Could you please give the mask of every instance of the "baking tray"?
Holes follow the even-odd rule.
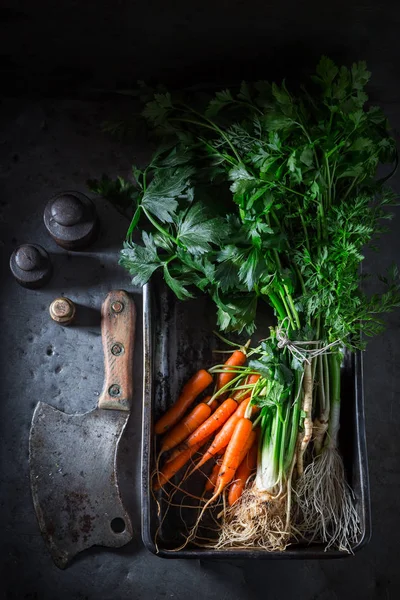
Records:
[[[270,552],[260,549],[227,549],[219,550],[190,545],[181,550],[173,550],[183,543],[184,521],[190,527],[195,511],[171,507],[165,517],[165,503],[161,502],[161,512],[150,490],[150,476],[154,468],[157,449],[152,425],[175,400],[183,383],[198,369],[210,367],[216,360],[212,350],[217,347],[216,337],[212,332],[215,327],[215,309],[209,298],[205,297],[179,303],[162,281],[143,286],[143,345],[144,359],[142,431],[142,536],[145,546],[153,553],[165,558],[228,559],[238,558],[287,559],[313,559],[348,557],[352,554],[335,550],[325,550],[322,544],[305,545],[301,544],[291,545],[283,552]],[[365,427],[362,354],[358,352],[345,354],[342,367],[342,404],[339,443],[345,466],[348,480],[354,492],[361,532],[359,542],[352,548],[353,554],[367,544],[371,536],[370,501]],[[259,338],[265,337],[268,324],[273,324],[273,316],[266,311],[258,328]],[[204,484],[204,476],[199,475],[199,480],[192,476],[191,491],[200,495]],[[154,540],[157,531],[157,546]],[[175,499],[179,502],[178,494]]]

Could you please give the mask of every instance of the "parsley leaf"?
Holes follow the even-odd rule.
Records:
[[[249,291],[253,289],[256,283],[260,278],[266,268],[265,258],[264,258],[263,254],[259,248],[254,247],[250,252],[245,262],[241,266],[238,273],[239,278],[246,286]]]
[[[171,170],[162,170],[158,171],[142,196],[141,203],[142,207],[148,211],[163,223],[172,223],[178,206],[178,198],[183,195],[187,195],[191,187],[190,178],[195,172],[194,168],[190,166],[184,166]]]
[[[217,116],[220,111],[228,106],[234,102],[234,98],[229,90],[224,90],[222,91],[216,92],[215,97],[211,100],[205,113],[208,118],[212,118]]]
[[[224,230],[224,224],[222,219],[217,217],[211,219],[207,218],[207,211],[206,207],[199,203],[194,203],[187,211],[187,212],[178,219],[178,237],[180,241],[186,248],[190,252],[194,254],[203,254],[211,250],[211,244],[218,244],[222,238]]]
[[[104,174],[100,180],[89,180],[87,183],[89,188],[92,192],[101,196],[109,201],[123,212],[136,205],[139,197],[139,190],[134,184],[121,177],[117,177],[114,181]]]
[[[119,263],[133,276],[132,281],[133,285],[142,286],[147,283],[154,272],[163,264],[157,253],[157,249],[155,245],[153,236],[143,231],[142,238],[144,246],[134,243],[125,242],[123,248],[120,253],[120,258]]]
[[[181,300],[186,300],[190,298],[193,298],[193,294],[188,291],[186,286],[188,282],[186,281],[179,280],[171,275],[167,264],[165,262],[163,268],[164,277],[165,281],[180,301]]]

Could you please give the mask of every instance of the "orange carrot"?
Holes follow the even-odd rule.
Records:
[[[219,470],[218,480],[213,498],[217,498],[219,495],[232,480],[238,467],[248,450],[243,455],[244,449],[252,433],[255,440],[256,435],[252,428],[252,421],[246,418],[242,418],[238,421],[230,441],[226,449],[220,471]]]
[[[219,403],[217,399],[213,400],[210,405],[209,401],[211,400],[212,396],[210,395],[207,396],[203,398],[202,402],[209,405],[211,409],[211,412],[214,412],[219,405]]]
[[[163,439],[160,452],[161,454],[175,447],[188,437],[192,433],[209,417],[212,412],[212,407],[203,402],[195,406],[192,411],[170,430]]]
[[[234,481],[229,489],[228,502],[231,507],[239,498],[242,494],[248,479],[254,469],[256,468],[257,464],[258,447],[257,440],[254,440],[253,444],[240,464],[236,472]]]
[[[240,462],[243,462],[242,461],[252,446],[254,442],[258,439],[257,436],[258,430],[257,432],[253,430],[250,434],[250,435],[243,447],[241,453],[240,458]]]
[[[198,395],[207,388],[212,381],[212,376],[206,370],[201,369],[185,384],[177,401],[158,421],[155,426],[155,433],[158,435],[164,433],[177,423]]]
[[[204,443],[205,444],[208,438],[183,450],[179,453],[176,456],[173,460],[166,462],[164,466],[158,474],[158,478],[153,484],[153,490],[156,491],[166,484],[192,457],[201,447]]]
[[[232,354],[224,364],[227,368],[226,372],[223,372],[218,375],[217,384],[217,391],[223,387],[233,379],[235,375],[234,371],[229,369],[230,367],[241,366],[245,363],[246,359],[246,354],[239,350],[235,350]]]
[[[248,398],[239,405],[237,409],[230,417],[215,437],[212,443],[205,453],[201,460],[195,466],[194,470],[196,470],[205,464],[210,459],[227,446],[231,438],[237,424],[240,419],[243,418],[248,404],[250,402],[250,398]]]
[[[218,408],[219,404],[218,400],[216,399],[212,401],[212,402],[209,406],[211,407],[211,411],[213,412]],[[210,399],[211,397],[209,396],[203,400],[206,404]]]
[[[236,401],[241,402],[245,397],[251,393],[251,389],[246,389],[242,390],[239,390],[232,396]],[[245,385],[253,385],[259,380],[260,376],[259,374],[253,374],[249,376],[246,379]]]
[[[217,462],[216,462],[211,472],[211,473],[207,479],[204,490],[204,492],[207,492],[213,490],[217,481],[218,476],[221,465]]]
[[[169,461],[174,459],[177,453],[186,448],[188,448],[209,436],[213,433],[226,422],[239,405],[232,399],[228,397],[215,411],[207,420],[203,423],[180,445],[170,457]]]
[[[215,502],[226,487],[232,480],[239,465],[248,451],[249,447],[245,450],[246,446],[251,439],[250,445],[255,441],[256,435],[251,420],[243,417],[238,421],[231,439],[226,449],[221,467],[219,471],[217,481],[214,492],[210,499],[205,503],[196,520],[195,524],[192,528],[188,540],[193,539],[196,534],[198,526],[205,512],[213,502]]]

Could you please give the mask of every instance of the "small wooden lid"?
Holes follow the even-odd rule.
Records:
[[[61,297],[54,299],[49,308],[49,312],[52,319],[58,323],[66,325],[72,322],[76,311],[74,303],[68,298],[64,297]]]

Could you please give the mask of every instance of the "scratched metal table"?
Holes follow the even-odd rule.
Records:
[[[39,399],[68,412],[83,412],[94,408],[103,382],[103,367],[98,310],[107,292],[113,288],[130,288],[129,277],[117,264],[117,253],[126,228],[126,221],[102,200],[97,203],[101,224],[100,238],[88,251],[73,253],[62,250],[47,236],[42,220],[43,209],[50,196],[64,189],[85,190],[85,181],[104,172],[128,174],[131,160],[142,161],[147,156],[140,142],[133,150],[110,140],[99,131],[98,123],[116,108],[105,102],[70,100],[25,101],[10,100],[3,103],[1,129],[3,133],[0,201],[2,226],[1,239],[2,280],[1,291],[1,375],[0,434],[1,498],[0,524],[1,564],[0,589],[5,599],[72,600],[193,598],[248,600],[254,598],[344,600],[356,598],[389,600],[399,597],[400,571],[397,564],[399,521],[399,476],[400,374],[398,365],[400,312],[389,316],[387,334],[373,341],[365,357],[365,390],[373,517],[373,541],[354,558],[329,562],[232,562],[166,561],[151,555],[140,541],[140,502],[141,334],[141,290],[133,290],[139,312],[135,364],[135,398],[120,457],[124,498],[131,513],[135,532],[135,540],[120,550],[94,548],[82,554],[63,573],[53,565],[40,536],[31,501],[28,472],[28,436],[33,409]],[[54,276],[46,288],[36,291],[24,290],[13,281],[8,269],[9,256],[17,244],[30,241],[40,243],[50,252],[54,267]],[[79,305],[76,326],[63,328],[50,321],[48,310],[51,299],[63,293]],[[387,238],[380,259],[368,254],[367,267],[386,266],[400,257],[400,218],[399,214],[394,230]],[[395,127],[400,125],[400,105],[386,106]],[[399,188],[398,176],[394,183]]]

